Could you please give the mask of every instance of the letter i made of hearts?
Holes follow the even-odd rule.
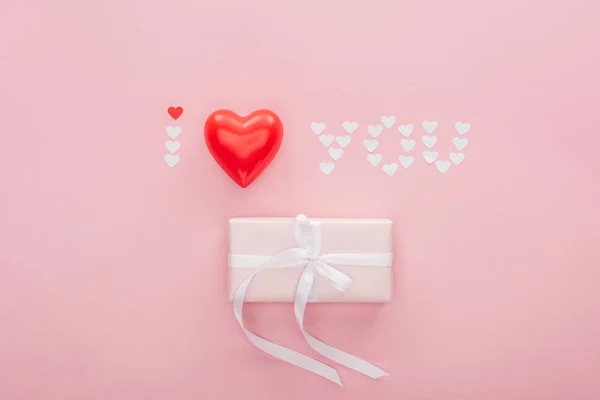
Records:
[[[205,122],[204,133],[206,144],[212,156],[230,178],[243,188],[247,187],[265,170],[275,157],[281,145],[283,137],[283,126],[278,116],[270,110],[263,109],[255,111],[243,118],[230,110],[219,110],[212,113]]]

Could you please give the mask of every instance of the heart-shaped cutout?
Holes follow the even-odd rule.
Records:
[[[205,140],[210,153],[223,170],[243,189],[253,182],[267,167],[272,161],[280,148],[283,137],[283,127],[281,121],[277,115],[271,111],[263,109],[255,111],[243,118],[230,110],[219,110],[212,113],[206,120],[204,130]]]
[[[183,108],[179,106],[176,107],[170,106],[167,111],[172,118],[176,120],[177,119],[181,116],[183,112]]]
[[[367,155],[367,159],[370,164],[374,166],[376,166],[380,163],[382,159],[382,155],[378,153],[379,154],[371,154],[371,153]]]

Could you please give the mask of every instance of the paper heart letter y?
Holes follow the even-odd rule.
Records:
[[[256,110],[244,118],[229,110],[219,110],[212,113],[206,120],[204,130],[205,140],[210,153],[223,170],[228,174],[230,178],[243,188],[252,183],[266,168],[271,162],[280,148],[283,136],[283,127],[281,121],[271,110]]]

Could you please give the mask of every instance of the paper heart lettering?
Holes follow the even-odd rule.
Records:
[[[345,121],[342,125],[345,132],[351,135],[352,134],[357,130],[358,126],[359,125],[355,122]]]
[[[451,165],[452,164],[448,161],[444,161],[438,160],[436,162],[436,168],[437,168],[439,172],[443,173],[447,172]]]
[[[333,160],[338,160],[343,154],[343,149],[333,148],[335,147],[330,147],[328,150],[329,155],[331,156]]]
[[[183,108],[179,106],[177,107],[170,106],[167,110],[170,116],[175,120],[179,118],[182,114],[183,112]]]
[[[437,138],[436,136],[432,136],[424,135],[422,139],[424,144],[427,148],[431,148],[436,144],[438,139]]]
[[[394,116],[385,116],[381,117],[381,119],[382,124],[387,128],[391,128],[395,123],[396,121],[396,117]]]
[[[384,164],[382,168],[385,173],[390,176],[392,176],[396,173],[398,169],[398,165],[396,163],[393,163],[389,164]]]
[[[455,127],[459,135],[463,135],[467,133],[469,130],[471,126],[469,123],[457,122],[456,121]]]
[[[205,141],[210,152],[215,160],[231,179],[243,188],[247,187],[267,168],[277,154],[283,139],[283,126],[278,116],[270,110],[256,110],[244,118],[229,110],[219,110],[212,113],[206,120],[204,130]]]
[[[349,144],[351,141],[351,136],[336,136],[336,141],[342,148],[346,148]]]
[[[426,162],[429,164],[433,163],[436,159],[438,155],[438,152],[434,151],[429,151],[427,150],[423,152],[423,156]]]
[[[319,136],[319,140],[324,146],[329,147],[334,141],[334,136],[330,134],[329,135],[325,134],[326,135],[321,135]]]
[[[378,147],[379,143],[377,139],[371,139],[373,140],[365,139],[363,142],[366,149],[370,152],[372,152]]]
[[[379,136],[382,132],[383,131],[383,127],[380,125],[369,125],[367,129],[369,134],[375,138]]]
[[[410,136],[413,131],[414,127],[412,124],[409,124],[405,125],[400,125],[398,128],[398,130],[402,135],[406,137]]]
[[[430,134],[437,128],[438,124],[436,121],[424,121],[422,124],[422,125],[426,132]]]
[[[172,168],[176,165],[177,165],[180,160],[180,157],[176,155],[168,154],[167,153],[164,157],[166,164],[171,168]]]
[[[335,166],[334,163],[330,162],[321,162],[320,165],[320,169],[325,175],[329,175],[334,169]]]
[[[367,157],[368,162],[373,166],[377,166],[381,161],[382,159],[382,155],[380,154],[368,154]]]
[[[411,156],[401,155],[399,158],[400,163],[405,169],[410,167],[414,162],[415,161],[414,157]]]
[[[466,138],[461,138],[455,137],[453,140],[453,142],[455,146],[459,151],[464,149],[466,147],[468,143],[468,139]]]
[[[450,160],[455,164],[453,165],[458,165],[462,163],[464,161],[465,157],[466,156],[462,153],[456,153],[452,152],[449,156]]]
[[[167,141],[165,144],[165,146],[170,153],[176,153],[181,147],[181,143],[177,141]]]
[[[415,146],[416,145],[416,141],[414,140],[402,139],[401,141],[401,145],[406,152],[411,151]]]
[[[181,132],[181,127],[177,126],[167,126],[166,128],[166,132],[170,138],[175,139],[178,137]]]
[[[314,134],[319,135],[323,132],[325,131],[326,125],[324,122],[314,122],[312,123],[311,124],[311,128]]]

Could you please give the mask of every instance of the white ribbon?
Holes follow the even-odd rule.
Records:
[[[299,215],[293,219],[292,230],[298,247],[288,249],[272,256],[238,255],[229,254],[229,267],[256,268],[237,288],[233,301],[234,314],[243,331],[252,344],[264,352],[277,358],[324,377],[343,386],[339,376],[335,369],[321,362],[259,337],[246,329],[243,322],[243,306],[247,289],[256,274],[264,269],[306,266],[299,280],[294,302],[294,310],[297,322],[305,339],[312,349],[329,359],[357,371],[374,379],[390,375],[381,369],[357,357],[330,346],[307,333],[303,326],[304,315],[307,303],[311,295],[317,273],[328,280],[334,288],[342,292],[348,289],[352,282],[351,278],[329,264],[368,266],[391,266],[392,253],[337,253],[321,255],[322,238],[320,224],[315,221],[309,221],[305,215]]]

